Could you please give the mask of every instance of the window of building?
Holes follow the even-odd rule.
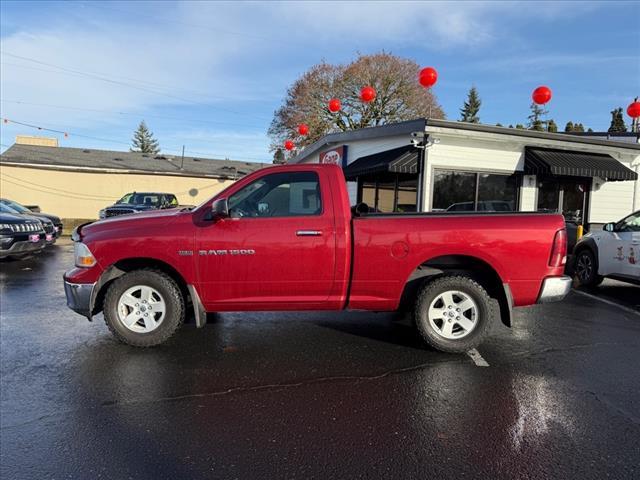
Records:
[[[316,172],[296,172],[292,173],[277,173],[265,176],[253,182],[232,195],[228,199],[229,210],[232,217],[280,217],[314,215],[319,215],[322,211],[319,182]]]
[[[450,170],[434,170],[432,211],[453,211],[501,212],[516,211],[517,207],[519,176],[515,174],[511,175],[488,173],[454,171]]]
[[[418,175],[408,174],[382,173],[363,177],[358,177],[358,202],[366,203],[372,211],[385,213],[400,212],[416,212],[418,199]]]

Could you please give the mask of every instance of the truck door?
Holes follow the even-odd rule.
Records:
[[[213,310],[231,310],[251,304],[252,308],[259,310],[300,308],[302,304],[317,305],[327,301],[334,284],[336,246],[334,218],[330,191],[326,182],[320,182],[318,173],[309,171],[268,173],[227,197],[230,216],[198,229],[195,252],[199,281],[199,291],[206,308]]]

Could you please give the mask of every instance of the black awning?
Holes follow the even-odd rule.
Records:
[[[589,177],[599,177],[609,181],[636,180],[638,175],[608,154],[592,153],[573,151],[541,148],[525,147],[525,173],[532,174],[563,175]]]
[[[344,168],[344,174],[347,179],[352,179],[359,176],[383,172],[414,174],[418,173],[418,166],[419,150],[411,145],[401,147],[362,157],[359,158]]]

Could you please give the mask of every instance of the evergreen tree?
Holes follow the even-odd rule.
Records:
[[[503,127],[503,125],[502,124],[498,122],[497,124],[496,122],[496,126],[499,127]]]
[[[587,132],[594,132],[592,128],[588,128]]]
[[[574,127],[573,131],[576,132],[585,132],[585,131],[584,127],[582,123],[576,123],[575,125],[574,123]]]
[[[545,131],[544,124],[545,122],[540,118],[548,113],[542,106],[532,102],[531,107],[531,113],[528,117],[529,121],[528,126],[530,130],[541,131]]]
[[[478,114],[482,102],[475,87],[476,86],[472,86],[468,94],[467,100],[464,102],[463,107],[460,111],[461,113],[461,121],[471,123],[481,123]]]
[[[286,162],[284,153],[282,149],[281,148],[277,148],[274,153],[274,157],[273,162],[275,164],[285,164]]]
[[[553,133],[557,133],[558,131],[558,127],[554,120],[552,119],[548,121],[547,127],[547,131]]]
[[[611,113],[612,117],[610,126],[608,132],[612,133],[621,132],[627,132],[627,127],[625,123],[623,114],[623,110],[620,106],[619,108],[612,110]]]
[[[143,119],[140,123],[137,129],[134,133],[131,151],[152,154],[157,154],[160,150],[158,141],[153,137],[153,133],[147,128],[146,124]]]
[[[524,125],[520,124],[516,124],[515,128],[518,129],[525,129]]]
[[[514,128],[513,124],[511,124],[507,127],[510,128]]]
[[[570,132],[574,131],[574,125],[572,121],[568,121],[565,127],[564,132]]]

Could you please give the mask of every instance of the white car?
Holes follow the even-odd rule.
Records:
[[[633,283],[640,284],[640,210],[615,223],[609,223],[604,226],[602,231],[592,232],[584,236],[575,246],[575,273],[581,285],[588,286],[596,286],[606,277]]]

